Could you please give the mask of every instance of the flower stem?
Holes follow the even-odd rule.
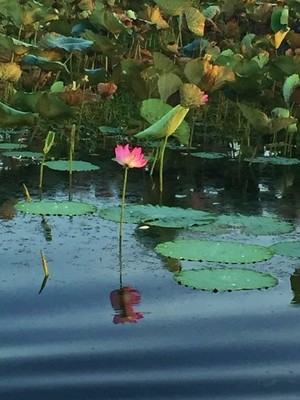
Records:
[[[125,165],[124,174],[123,188],[122,195],[121,212],[120,217],[119,234],[119,238],[120,242],[122,241],[123,233],[124,214],[125,206],[126,191],[127,185],[128,169]]]
[[[160,188],[160,192],[163,192],[163,176],[164,160],[164,156],[167,143],[168,138],[167,135],[161,145],[160,156],[160,163],[159,178]]]

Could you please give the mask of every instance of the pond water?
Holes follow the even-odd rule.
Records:
[[[6,169],[4,164],[0,177],[1,186],[0,295],[0,396],[1,400],[47,400],[152,399],[159,400],[226,399],[287,400],[300,399],[300,260],[277,256],[268,261],[248,266],[274,274],[280,281],[276,287],[266,290],[214,293],[194,290],[177,284],[173,279],[172,270],[178,269],[178,262],[161,257],[152,250],[157,243],[179,237],[196,236],[196,232],[162,228],[139,229],[138,225],[126,224],[122,252],[122,284],[129,288],[127,295],[133,298],[136,323],[119,323],[113,306],[120,281],[118,242],[118,224],[100,218],[96,215],[81,217],[46,217],[47,227],[40,217],[13,213],[13,203],[24,198],[22,184],[26,183],[33,197],[38,197],[38,166],[32,165]],[[242,213],[248,215],[273,215],[293,220],[296,230],[290,234],[274,236],[247,236],[235,231],[219,236],[245,242],[268,245],[285,240],[298,238],[300,209],[299,167],[258,166],[210,160],[203,161],[176,154],[174,168],[166,173],[165,192],[162,201],[164,205],[190,207],[222,213]],[[88,202],[100,207],[119,204],[123,176],[122,167],[107,159],[96,157],[89,160],[102,166],[99,172],[74,174],[74,199]],[[159,195],[147,173],[140,170],[131,170],[129,176],[127,203],[158,203]],[[64,173],[45,170],[45,198],[68,200],[68,176]],[[51,277],[39,295],[43,274],[40,254],[41,249],[46,255]],[[198,262],[181,261],[182,269],[199,267]]]

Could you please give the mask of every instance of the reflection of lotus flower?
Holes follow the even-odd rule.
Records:
[[[141,147],[135,147],[131,152],[128,144],[124,147],[120,145],[116,146],[115,151],[116,160],[119,164],[123,165],[128,168],[140,168],[144,167],[147,163],[147,161],[144,157]]]
[[[110,300],[112,306],[116,312],[116,314],[113,319],[113,323],[116,324],[129,322],[132,323],[136,323],[139,319],[143,318],[143,314],[140,312],[135,312],[133,307],[140,303],[140,299],[141,297],[139,292],[137,289],[130,287],[124,287],[120,289],[112,291],[110,295]]]

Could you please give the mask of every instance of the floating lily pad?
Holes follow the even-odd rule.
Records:
[[[35,201],[33,202],[20,202],[15,205],[15,208],[19,211],[30,214],[37,215],[47,215],[70,216],[91,214],[96,211],[96,207],[93,205],[81,202],[65,201],[61,202],[51,201]]]
[[[70,167],[70,164],[68,160],[58,160],[56,161],[51,161],[45,162],[45,166],[49,167],[50,169],[62,171],[69,171]],[[80,161],[73,161],[72,164],[72,171],[88,171],[99,170],[99,167],[88,162]]]
[[[215,224],[220,227],[224,227],[237,228],[241,230],[244,234],[261,235],[284,234],[294,231],[294,227],[291,223],[277,218],[260,216],[231,215],[219,215],[216,219]]]
[[[18,158],[22,159],[20,158],[29,159],[27,158],[34,159],[38,159],[42,158],[43,154],[38,152],[22,151],[7,151],[2,153],[4,156]]]
[[[277,254],[284,256],[295,257],[300,258],[300,241],[292,241],[288,242],[281,242],[273,245],[269,248]]]
[[[189,239],[183,239],[158,244],[155,249],[159,253],[165,256],[174,258],[198,261],[205,261],[231,263],[252,263],[270,259],[274,254],[272,249],[262,246],[235,242]]]
[[[208,268],[209,269],[194,269],[181,271],[174,273],[174,279],[180,284],[196,289],[212,291],[232,291],[256,289],[269,288],[277,285],[278,281],[276,278],[271,275],[249,269],[229,268],[212,269]]]
[[[191,156],[207,159],[220,159],[226,157],[226,155],[222,153],[214,152],[198,152],[196,153],[191,153]]]
[[[7,150],[22,149],[27,147],[27,145],[16,143],[0,143],[0,149],[3,150]]]
[[[244,160],[253,163],[271,164],[278,165],[293,165],[300,164],[300,160],[295,158],[291,158],[272,156],[263,156],[249,159],[251,158],[247,158]]]
[[[129,205],[125,207],[124,222],[133,223],[144,223],[153,226],[157,226],[173,228],[181,228],[208,224],[214,221],[215,217],[208,212],[189,209],[184,209],[177,207],[156,206],[150,205]],[[120,212],[121,208],[119,207],[112,207],[100,209],[99,214],[102,218],[118,222],[120,219]]]

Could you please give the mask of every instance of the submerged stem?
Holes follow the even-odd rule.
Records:
[[[121,243],[123,235],[123,229],[124,217],[125,203],[126,193],[127,183],[128,171],[128,167],[126,166],[125,165],[124,176],[123,186],[122,195],[121,211],[120,218],[119,235],[119,239],[120,243]]]

